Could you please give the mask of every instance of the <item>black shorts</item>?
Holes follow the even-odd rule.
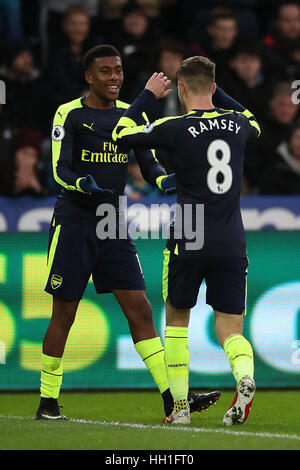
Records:
[[[205,280],[207,288],[206,297],[206,303],[212,306],[213,309],[224,313],[233,314],[243,314],[246,310],[246,302],[248,257],[235,258],[227,257],[220,258],[216,257],[191,258],[187,259],[181,258],[166,248],[164,252],[163,275],[163,297],[165,302],[168,298],[173,307],[180,309],[189,309],[196,305],[199,291],[202,281]]]
[[[131,239],[101,240],[96,236],[96,223],[80,223],[64,224],[50,227],[48,253],[47,276],[45,291],[66,300],[79,300],[83,297],[86,287],[91,275],[97,293],[108,293],[115,289],[130,290],[145,290],[144,278],[135,245]]]

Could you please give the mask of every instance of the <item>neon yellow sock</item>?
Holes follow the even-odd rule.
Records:
[[[41,388],[40,386],[41,397],[48,398],[53,398],[57,399],[59,395],[62,382],[63,371],[62,358],[53,357],[42,354],[42,359],[41,382]]]
[[[189,360],[188,337],[188,327],[166,326],[165,337],[165,359],[170,389],[172,395],[175,402],[187,399],[189,384]]]
[[[164,359],[164,349],[160,337],[154,337],[154,338],[143,340],[135,344],[135,347],[151,374],[160,392],[161,393],[165,392],[169,387],[168,379]]]
[[[253,378],[254,372],[254,366],[253,351],[251,345],[241,334],[235,334],[228,337],[225,341],[223,347],[225,352],[227,356],[235,379],[237,383],[245,376],[249,376]]]

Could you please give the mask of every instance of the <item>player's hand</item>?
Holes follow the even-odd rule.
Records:
[[[176,193],[176,176],[174,173],[163,177],[161,177],[159,186],[165,195],[171,195]]]
[[[114,196],[115,194],[115,190],[109,189],[103,189],[98,186],[94,179],[91,175],[87,175],[87,176],[80,179],[78,183],[80,189],[86,193],[91,194],[96,194],[104,196]]]
[[[171,80],[161,72],[159,73],[155,72],[150,78],[146,84],[144,88],[149,90],[154,94],[157,99],[164,98],[169,95],[172,91],[171,89],[165,89],[170,85],[171,81]]]

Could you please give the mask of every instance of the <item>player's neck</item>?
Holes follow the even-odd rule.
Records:
[[[90,90],[84,100],[84,104],[89,107],[97,109],[105,110],[110,109],[115,106],[114,105],[114,101],[110,101],[104,100],[93,92],[93,90]]]
[[[210,110],[214,108],[214,106],[212,102],[212,98],[209,94],[209,96],[192,96],[187,98],[186,101],[185,105],[186,105],[187,112],[189,112],[196,109],[203,110]]]

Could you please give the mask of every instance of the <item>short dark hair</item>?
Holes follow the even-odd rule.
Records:
[[[287,6],[293,6],[291,5],[298,7],[298,10],[300,7],[299,2],[296,0],[282,0],[277,6],[276,12],[275,16],[277,20],[279,19],[281,12],[282,8],[286,7]]]
[[[158,42],[158,53],[159,57],[165,52],[171,52],[171,53],[179,55],[183,57],[185,53],[185,50],[184,45],[181,41],[171,38],[164,38]]]
[[[257,57],[261,58],[262,53],[260,45],[256,42],[250,41],[239,41],[232,49],[232,51],[230,55],[231,59],[235,59],[238,55],[243,54],[253,57]]]
[[[215,63],[211,61],[207,58],[202,56],[195,56],[183,60],[177,72],[177,80],[180,80],[186,83],[187,87],[189,88],[192,93],[207,93],[212,92],[213,85],[215,81]]]
[[[74,4],[69,6],[63,15],[62,20],[63,18],[63,22],[67,20],[74,15],[84,15],[89,18],[90,18],[90,16],[88,10],[83,6],[78,4]]]
[[[157,44],[150,62],[150,68],[155,70],[155,69],[159,68],[159,62],[164,52],[169,52],[176,55],[180,55],[183,59],[185,56],[185,50],[184,45],[182,42],[172,38],[162,38]]]
[[[94,47],[88,51],[87,52],[84,56],[83,59],[83,67],[85,71],[90,69],[91,66],[95,59],[101,57],[113,57],[117,56],[121,58],[121,54],[120,53],[114,46],[106,44],[102,44],[104,45],[99,45]]]
[[[225,7],[215,7],[211,12],[211,14],[209,24],[212,25],[217,23],[218,21],[223,20],[229,20],[227,19],[234,21],[238,24],[238,19],[236,13],[232,10]]]
[[[144,9],[142,5],[134,0],[130,0],[126,2],[125,3],[121,8],[121,18],[123,18],[128,15],[134,12],[140,13],[141,14],[145,16],[147,16]]]

